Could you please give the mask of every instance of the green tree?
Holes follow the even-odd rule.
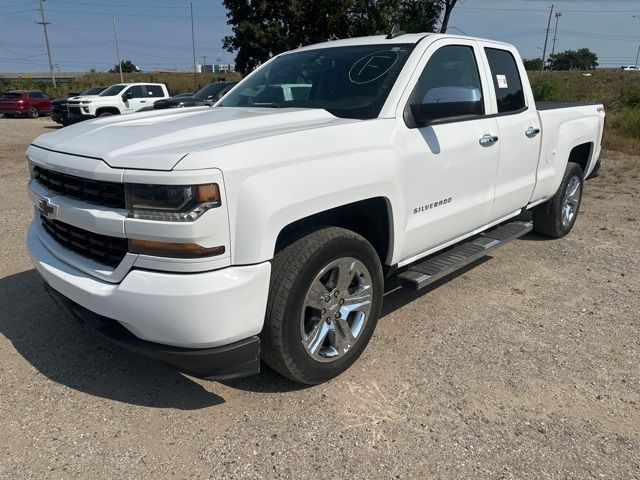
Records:
[[[527,59],[523,59],[524,66],[527,71],[537,71],[541,70],[542,64],[542,59],[538,57],[539,58]]]
[[[272,56],[299,46],[326,41],[332,38],[344,38],[388,33],[394,24],[399,24],[405,32],[433,31],[446,3],[456,3],[450,0],[308,0],[303,2],[299,0],[224,0],[224,5],[228,11],[228,22],[232,27],[232,34],[224,38],[223,45],[227,51],[236,53],[236,69],[243,73],[249,72]]]
[[[550,55],[548,61],[548,67],[552,70],[586,70],[595,69],[598,65],[598,56],[587,48],[583,48],[578,50],[568,50]]]
[[[129,60],[125,60],[127,61],[121,61],[122,72],[125,73],[131,73],[140,71],[138,67],[133,63]],[[110,71],[109,69],[109,73],[119,73],[119,67],[117,63]]]

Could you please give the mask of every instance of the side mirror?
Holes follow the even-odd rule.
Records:
[[[133,98],[133,91],[131,90],[127,90],[122,96],[123,101],[125,101]]]
[[[481,93],[479,89],[474,87],[470,87],[452,86],[453,87],[439,87],[428,90],[421,103],[411,104],[410,107],[412,116],[416,126],[425,126],[440,120],[453,119],[457,117],[476,116],[484,115],[484,106]]]

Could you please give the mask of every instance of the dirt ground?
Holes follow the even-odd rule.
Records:
[[[0,478],[96,478],[115,479],[169,478],[478,479],[640,479],[640,201],[640,158],[605,151],[601,177],[587,182],[582,211],[572,234],[556,242],[532,235],[511,243],[467,270],[425,292],[396,291],[386,296],[382,320],[366,353],[345,375],[323,385],[302,389],[265,368],[258,377],[221,383],[197,380],[113,346],[88,327],[76,323],[59,311],[44,291],[25,250],[25,231],[33,213],[26,195],[28,172],[23,153],[32,139],[54,126],[47,118],[36,120],[0,119],[0,187],[2,236],[0,285]]]

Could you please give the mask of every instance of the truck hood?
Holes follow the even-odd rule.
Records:
[[[95,100],[100,100],[109,99],[113,97],[102,97],[98,95],[84,95],[86,96],[78,95],[80,96],[76,96],[68,98],[68,100],[72,101],[76,101]]]
[[[32,144],[37,147],[68,154],[101,159],[110,166],[116,168],[159,170],[170,170],[186,155],[192,152],[214,148],[233,143],[296,131],[354,122],[360,120],[338,118],[321,109],[296,109],[208,107],[197,107],[186,109],[172,109],[151,111],[127,115],[106,117],[83,122],[39,136]]]

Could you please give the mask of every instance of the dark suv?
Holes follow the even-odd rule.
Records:
[[[68,116],[67,100],[72,97],[90,95],[98,95],[108,87],[101,86],[99,87],[93,87],[86,90],[81,93],[75,92],[70,92],[68,97],[57,99],[51,101],[51,119],[56,122],[64,126],[74,123],[72,119]]]
[[[176,108],[212,105],[225,95],[229,90],[235,86],[238,82],[216,82],[207,85],[191,96],[185,97],[177,95],[168,99],[160,100],[154,102],[153,109]]]

